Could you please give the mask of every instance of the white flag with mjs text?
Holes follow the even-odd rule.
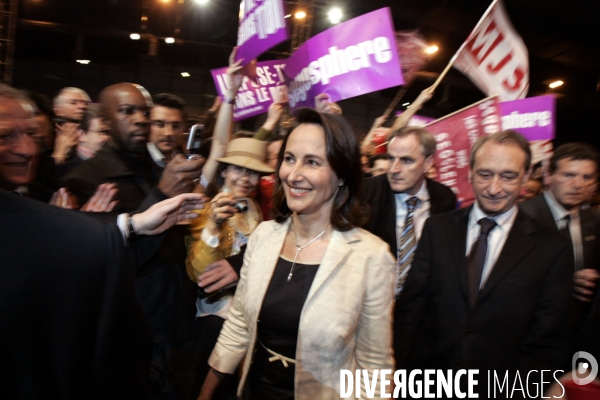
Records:
[[[527,95],[529,84],[529,66],[527,49],[521,38],[514,29],[507,16],[506,11],[501,0],[495,0],[479,22],[457,54],[453,65],[468,77],[488,96],[498,95],[501,101],[513,100],[523,98]]]

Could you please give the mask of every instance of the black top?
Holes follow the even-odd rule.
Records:
[[[264,298],[258,322],[258,340],[252,366],[246,398],[257,400],[285,400],[294,398],[294,384],[295,366],[290,362],[286,368],[279,359],[270,363],[269,359],[273,355],[266,351],[265,347],[279,354],[291,359],[295,359],[296,347],[301,313],[319,265],[295,264],[292,279],[286,282],[292,266],[292,262],[280,257]]]
[[[312,265],[295,263],[292,279],[286,282],[292,266],[292,262],[280,257],[265,296],[259,317],[258,332],[258,337],[264,346],[291,359],[295,359],[297,337],[302,309],[318,268],[318,264]]]

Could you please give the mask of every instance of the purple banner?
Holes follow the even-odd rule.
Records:
[[[236,102],[234,112],[234,121],[239,121],[249,117],[261,114],[267,112],[271,103],[276,102],[288,102],[287,94],[283,72],[285,65],[285,60],[257,62],[256,66],[256,82],[254,82],[247,77],[244,77],[243,83],[236,96]],[[211,71],[218,94],[223,97],[227,90],[225,75],[227,67],[216,69]]]
[[[314,98],[317,94],[326,93],[333,102],[403,84],[400,61],[397,53],[394,29],[389,8],[383,8],[337,25],[313,37],[300,46],[287,61],[285,74],[288,79],[288,91],[290,107],[295,108],[305,106],[314,107]]]
[[[243,66],[276,45],[288,39],[289,37],[285,19],[284,6],[282,0],[242,0],[240,8],[240,22],[238,30],[238,37],[237,44],[238,48],[236,59],[244,59]]]
[[[524,135],[528,141],[543,140],[552,140],[555,136],[555,97],[548,95],[503,102],[499,103],[503,130],[509,129],[514,130]]]

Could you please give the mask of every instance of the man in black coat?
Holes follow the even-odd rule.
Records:
[[[476,198],[474,205],[468,208],[432,217],[426,222],[410,275],[396,307],[398,320],[394,323],[399,332],[396,350],[397,368],[430,368],[446,370],[479,369],[479,397],[487,392],[487,372],[494,369],[502,381],[509,373],[508,390],[512,390],[518,372],[524,386],[529,371],[537,370],[527,382],[540,382],[539,371],[560,369],[569,357],[569,318],[573,256],[571,246],[560,234],[545,227],[517,209],[516,202],[522,185],[527,179],[531,155],[527,141],[517,133],[508,131],[480,138],[474,145],[471,155],[471,180]],[[500,397],[510,397],[505,388]],[[546,381],[551,380],[551,374],[547,373]]]
[[[423,224],[429,216],[452,210],[456,208],[456,197],[451,189],[437,182],[426,178],[427,171],[433,166],[436,147],[435,138],[426,130],[416,127],[407,127],[399,130],[394,133],[388,145],[388,156],[390,160],[390,168],[386,175],[382,175],[366,179],[362,194],[362,201],[367,205],[369,218],[363,227],[378,236],[388,244],[393,257],[398,257],[398,246],[407,213],[407,200],[412,197],[419,197],[419,203],[415,208],[413,219],[415,224],[415,233],[418,241]]]
[[[134,271],[125,252],[123,237],[115,225],[104,225],[84,215],[50,206],[0,190],[0,257],[2,266],[0,277],[0,344],[3,361],[0,367],[0,398],[99,399],[149,399],[148,377],[152,344],[150,331],[134,292]]]
[[[144,210],[154,203],[192,190],[201,173],[202,161],[187,161],[184,156],[178,155],[162,170],[152,160],[147,149],[150,126],[149,114],[152,103],[150,96],[144,88],[136,84],[123,83],[108,86],[100,93],[100,102],[111,124],[112,138],[91,159],[87,160],[64,177],[61,186],[65,186],[79,198],[79,203],[83,205],[101,183],[115,183],[118,190],[116,212],[131,212]],[[195,398],[195,370],[195,305],[197,286],[187,278],[185,267],[186,250],[184,243],[185,227],[177,226],[166,234],[163,244],[149,262],[137,269],[136,293],[153,331],[155,346],[152,362],[151,381],[154,395],[159,398]]]
[[[594,191],[597,182],[599,157],[596,149],[588,144],[575,142],[559,146],[552,155],[545,178],[548,188],[544,193],[519,205],[522,211],[554,231],[560,232],[570,240],[575,257],[574,284],[574,294],[577,301],[573,301],[572,322],[575,333],[573,351],[586,351],[600,358],[599,328],[600,314],[598,310],[598,296],[594,297],[600,277],[600,218],[593,210],[581,208]]]

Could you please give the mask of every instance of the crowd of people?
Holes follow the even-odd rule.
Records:
[[[63,88],[50,107],[41,96],[0,85],[0,252],[3,262],[0,278],[0,345],[6,360],[0,370],[0,398],[121,399],[340,399],[340,370],[366,370],[370,380],[378,370],[481,370],[480,398],[487,392],[487,371],[507,372],[512,386],[515,375],[571,369],[571,358],[576,351],[586,351],[600,360],[600,315],[597,309],[600,260],[600,214],[590,206],[596,187],[600,157],[593,145],[572,142],[556,148],[548,165],[532,167],[529,144],[518,132],[506,131],[480,137],[471,150],[469,177],[476,201],[458,210],[454,191],[435,181],[435,138],[423,128],[408,126],[409,120],[434,93],[427,88],[406,112],[395,118],[390,128],[382,128],[386,118],[378,118],[362,143],[342,115],[342,109],[322,94],[315,99],[315,109],[301,109],[289,117],[283,104],[271,104],[265,124],[256,132],[233,132],[233,105],[244,76],[233,51],[226,75],[227,92],[203,118],[203,141],[199,152],[188,149],[186,102],[175,94],[151,94],[135,83],[115,83],[102,90],[95,105],[81,88]],[[522,382],[522,395],[545,376]]]

